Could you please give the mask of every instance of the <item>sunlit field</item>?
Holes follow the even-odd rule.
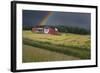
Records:
[[[83,35],[68,33],[59,33],[59,35],[43,34],[42,32],[41,34],[37,33],[27,30],[27,31],[25,30],[24,29],[22,34],[23,36],[23,59],[22,61],[26,63],[27,62],[39,62],[52,61],[71,60],[90,59],[91,55],[90,53],[91,49],[90,44],[91,43],[90,39],[90,35]]]

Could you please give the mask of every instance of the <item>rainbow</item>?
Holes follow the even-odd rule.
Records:
[[[48,12],[48,16],[47,14],[43,19],[38,25],[40,26],[44,26],[46,22],[47,22],[49,17],[53,14],[52,12]]]

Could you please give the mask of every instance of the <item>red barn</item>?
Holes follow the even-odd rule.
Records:
[[[58,29],[57,28],[53,28],[47,27],[49,28],[44,28],[44,33],[51,34],[58,34]]]

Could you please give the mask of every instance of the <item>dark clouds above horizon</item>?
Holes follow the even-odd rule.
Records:
[[[35,26],[40,24],[44,21],[45,21],[44,25],[61,25],[68,26],[79,27],[83,28],[90,29],[91,19],[91,14],[89,13],[82,13],[68,12],[51,12],[52,14],[50,14],[47,18],[46,20],[45,18],[50,12],[48,11],[41,11],[27,10],[23,10],[23,26]]]

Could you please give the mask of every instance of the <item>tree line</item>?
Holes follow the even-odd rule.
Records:
[[[66,26],[62,25],[58,25],[56,26],[49,26],[52,27],[56,27],[57,28],[59,32],[69,33],[80,34],[85,34],[83,35],[87,34],[90,34],[90,30],[85,29],[83,28],[77,27],[73,26],[75,27],[71,26]]]
[[[55,25],[51,26],[52,25],[47,25],[42,27],[46,27],[57,28],[59,32],[68,33],[81,34],[85,34],[83,35],[87,34],[90,34],[90,30],[85,29],[83,28],[70,26],[59,25]],[[23,26],[23,30],[32,30],[32,26]]]

